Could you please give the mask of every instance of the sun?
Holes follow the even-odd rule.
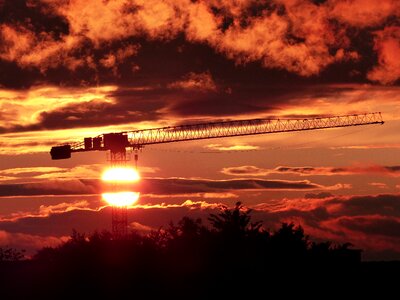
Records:
[[[104,171],[101,178],[104,183],[104,193],[102,193],[102,197],[105,202],[112,206],[123,207],[130,206],[137,202],[141,193],[132,191],[132,187],[131,183],[136,182],[140,180],[140,176],[136,169],[128,167],[113,167]]]
[[[130,206],[137,202],[139,198],[140,194],[139,192],[116,192],[112,193],[103,193],[102,196],[103,200],[105,200],[109,205],[114,206],[122,207],[126,206]]]
[[[102,175],[102,180],[106,182],[135,182],[140,180],[140,175],[137,170],[133,168],[125,167],[115,167],[113,168],[107,169]]]

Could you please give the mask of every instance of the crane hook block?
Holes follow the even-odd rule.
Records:
[[[56,160],[65,159],[71,158],[71,146],[69,145],[65,145],[61,146],[58,146],[52,147],[50,152],[52,160]]]

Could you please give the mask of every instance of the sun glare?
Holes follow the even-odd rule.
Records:
[[[137,202],[139,198],[140,194],[139,192],[116,192],[114,193],[103,193],[102,196],[103,200],[105,200],[109,205],[122,207],[123,206],[130,206]]]
[[[106,170],[102,175],[102,180],[108,182],[132,182],[140,180],[140,176],[136,169],[132,169],[134,168],[120,167],[116,167],[118,168],[111,168]]]

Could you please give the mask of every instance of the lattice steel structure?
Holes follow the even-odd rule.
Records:
[[[195,140],[239,136],[273,133],[320,129],[326,128],[343,127],[372,124],[383,123],[380,113],[370,113],[372,114],[352,115],[322,118],[302,119],[258,119],[218,122],[199,124],[176,126],[125,132],[127,133],[130,146],[134,148],[142,147],[146,145]]]
[[[112,206],[112,233],[114,238],[117,239],[122,239],[126,237],[128,233],[128,216],[127,218],[128,211],[127,206]]]
[[[358,114],[341,116],[300,119],[257,119],[217,122],[175,126],[104,134],[93,138],[85,138],[83,142],[76,143],[53,147],[50,152],[53,159],[63,159],[70,158],[72,152],[98,151],[110,151],[111,162],[118,163],[126,160],[126,148],[140,149],[147,145],[196,140],[240,136],[287,132],[356,126],[375,124],[384,124],[381,113],[374,113]]]

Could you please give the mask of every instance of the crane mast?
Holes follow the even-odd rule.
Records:
[[[127,131],[103,134],[95,137],[84,138],[83,142],[68,144],[52,147],[50,153],[53,160],[70,158],[72,153],[76,152],[99,151],[110,151],[110,161],[115,164],[127,161],[126,149],[137,150],[149,145],[217,138],[276,133],[301,131],[345,127],[378,124],[384,123],[380,112],[373,113],[357,114],[340,116],[308,118],[302,119],[253,119],[215,122],[173,126],[140,130]]]

